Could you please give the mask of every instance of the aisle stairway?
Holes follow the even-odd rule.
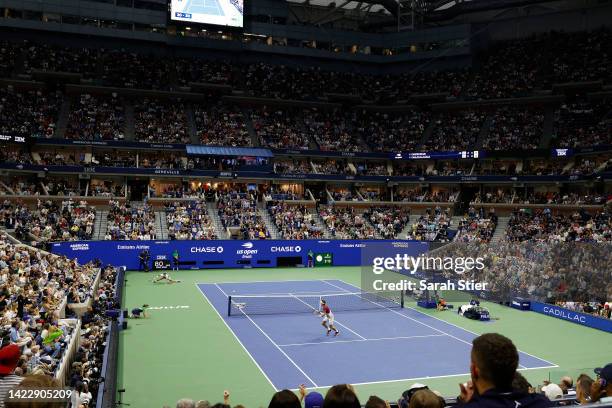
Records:
[[[383,239],[383,238],[379,231],[376,227],[371,221],[368,217],[363,214],[360,215],[363,217],[366,224],[367,225],[373,229],[375,234],[374,237],[376,239]]]
[[[502,216],[498,217],[498,223],[491,239],[491,243],[496,243],[501,242],[505,235],[506,229],[507,229],[510,217],[506,216],[507,217],[500,217]]]
[[[94,231],[93,236],[95,240],[104,240],[107,231],[107,227],[108,219],[107,221],[108,211],[106,210],[96,210],[96,217]]]
[[[414,220],[418,219],[418,216],[417,218],[413,218],[413,216],[411,216],[405,226],[402,230],[397,237],[399,239],[406,239],[408,232],[412,230],[412,225]]]
[[[192,144],[200,144],[200,139],[199,141],[195,118],[195,114],[192,106],[188,106],[185,111],[187,122],[188,133]]]
[[[155,211],[155,235],[156,239],[164,240],[168,239],[168,230],[166,217],[164,211]]]
[[[206,205],[208,214],[212,221],[214,226],[215,232],[219,240],[220,239],[229,239],[229,235],[227,231],[224,227],[218,214],[217,209],[214,202],[207,202]]]
[[[266,208],[258,208],[259,215],[261,216],[264,221],[267,230],[268,230],[271,239],[281,239],[281,234],[271,217],[269,213]]]
[[[64,138],[69,118],[69,115],[71,107],[71,99],[67,96],[63,101],[61,105],[60,109],[58,113],[58,118],[56,123],[56,127],[54,133],[54,138]]]
[[[546,107],[544,115],[543,128],[542,137],[539,143],[539,148],[548,148],[551,143],[555,129],[554,130],[555,116],[554,108],[550,107]]]
[[[327,239],[331,239],[332,237],[330,231],[327,226],[326,224],[319,214],[315,208],[311,208],[313,209],[309,209],[310,213],[313,214],[313,218],[316,224],[321,230],[323,233],[323,238]]]
[[[458,230],[460,221],[463,219],[463,215],[456,215],[451,217],[451,222],[449,230],[457,231],[457,232],[453,238],[453,241],[455,241],[459,238],[459,234],[460,235]]]
[[[134,106],[130,103],[125,103],[124,106],[125,123],[124,136],[126,141],[133,141],[135,138],[135,121]]]

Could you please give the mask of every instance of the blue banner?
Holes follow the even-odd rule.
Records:
[[[612,319],[608,319],[592,315],[574,311],[561,307],[545,303],[535,301],[531,301],[531,310],[535,312],[544,314],[578,324],[612,333]]]
[[[368,244],[381,243],[401,243],[402,253],[417,256],[429,250],[429,243],[420,241],[380,240],[257,240],[250,241],[232,240],[208,240],[206,241],[78,241],[53,243],[51,249],[53,253],[66,256],[71,259],[76,258],[81,264],[99,258],[104,265],[109,264],[117,266],[125,265],[130,270],[139,269],[139,254],[146,249],[150,254],[150,266],[154,266],[154,262],[171,260],[173,251],[178,250],[181,269],[232,268],[257,267],[273,267],[285,265],[288,260],[292,264],[309,264],[309,253],[313,256],[323,253],[332,253],[334,266],[361,266],[361,252]]]

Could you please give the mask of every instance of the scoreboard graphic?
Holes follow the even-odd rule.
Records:
[[[322,253],[316,253],[315,256],[315,264],[314,262],[315,267],[319,267],[332,266],[333,264],[333,253],[329,252],[324,252]]]

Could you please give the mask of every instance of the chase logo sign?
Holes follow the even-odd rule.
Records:
[[[278,252],[289,253],[298,253],[302,250],[301,246],[297,245],[295,246],[272,246],[270,250],[274,253]]]
[[[208,246],[206,247],[191,247],[190,250],[191,253],[223,253],[224,249],[222,246]]]

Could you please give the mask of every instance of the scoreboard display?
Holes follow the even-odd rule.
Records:
[[[236,28],[243,28],[244,24],[244,5],[243,0],[170,0],[169,9],[171,21],[180,22],[190,24],[199,24],[220,26]]]
[[[332,266],[333,264],[333,253],[329,252],[324,252],[322,253],[316,253],[314,257],[315,262],[314,265],[316,267],[328,266]]]
[[[478,159],[484,157],[484,151],[446,151],[442,152],[434,151],[428,151],[426,152],[403,152],[391,153],[390,158],[397,160],[411,160],[434,159]]]
[[[171,269],[171,264],[169,260],[165,259],[157,259],[153,260],[153,270],[167,270]]]

